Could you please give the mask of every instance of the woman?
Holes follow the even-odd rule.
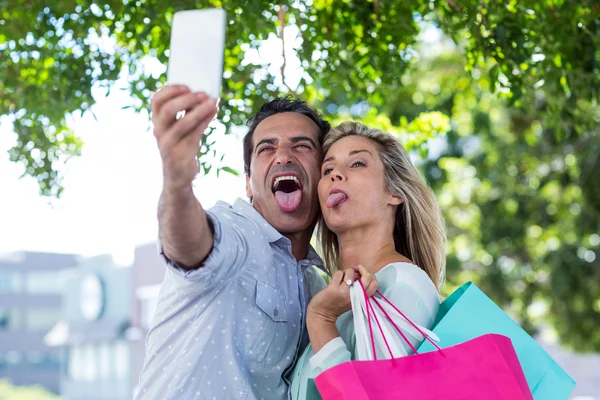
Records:
[[[322,148],[325,154],[318,190],[323,219],[319,222],[319,236],[326,265],[332,276],[329,286],[313,297],[307,312],[307,327],[311,343],[300,358],[293,375],[291,390],[293,399],[304,399],[316,390],[308,382],[325,370],[355,357],[355,341],[349,292],[351,283],[360,278],[371,296],[377,288],[415,323],[427,328],[432,326],[439,304],[438,288],[442,282],[445,263],[444,248],[445,238],[443,222],[438,205],[432,192],[418,173],[405,150],[392,135],[354,122],[345,122],[328,132]],[[413,346],[419,346],[420,340],[411,338]],[[411,353],[410,347],[405,345],[407,352]]]

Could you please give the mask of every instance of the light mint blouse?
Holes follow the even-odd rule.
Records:
[[[436,287],[423,270],[413,264],[402,262],[389,264],[375,274],[378,282],[380,292],[409,318],[415,323],[428,329],[432,327],[440,302],[439,294]],[[307,346],[298,362],[292,375],[292,384],[290,388],[291,399],[296,400],[319,399],[320,397],[314,383],[313,379],[322,372],[341,363],[355,359],[355,339],[352,310],[339,317],[336,324],[340,337],[333,339],[322,348],[317,354],[313,353],[311,344]],[[421,341],[411,336],[407,335],[413,346],[418,347]],[[409,345],[404,344],[408,354],[413,354]]]

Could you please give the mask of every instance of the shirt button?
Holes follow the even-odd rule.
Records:
[[[273,316],[278,316],[278,308],[275,308],[273,314],[275,315]]]

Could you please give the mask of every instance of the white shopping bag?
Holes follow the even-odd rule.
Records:
[[[439,342],[439,338],[431,331],[408,320],[393,306],[377,292],[370,300],[372,306],[371,313],[371,329],[369,329],[367,306],[363,289],[357,280],[350,289],[350,293],[353,315],[354,328],[356,337],[356,360],[364,360],[387,359],[402,357],[413,353],[411,346],[416,348],[425,337],[419,330],[431,339]],[[373,355],[373,343],[377,353]],[[398,329],[404,334],[405,338],[399,333]],[[373,339],[371,343],[371,332]]]

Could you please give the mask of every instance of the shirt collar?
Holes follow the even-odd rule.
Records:
[[[272,243],[284,238],[284,236],[270,225],[256,209],[249,203],[242,198],[238,198],[233,205],[233,209],[238,212],[251,219],[261,230],[265,235],[268,241]],[[311,245],[309,245],[308,252],[303,264],[308,265],[313,265],[326,272],[322,259],[317,253]]]
[[[313,265],[323,271],[327,273],[327,272],[324,267],[324,264],[321,258],[317,253],[312,246],[313,245],[309,245],[308,253],[306,259],[305,259],[308,265]]]
[[[259,228],[265,235],[268,241],[271,243],[275,242],[283,237],[278,231],[271,226],[253,206],[246,201],[241,198],[238,198],[233,205],[233,209],[238,212],[251,219]]]

